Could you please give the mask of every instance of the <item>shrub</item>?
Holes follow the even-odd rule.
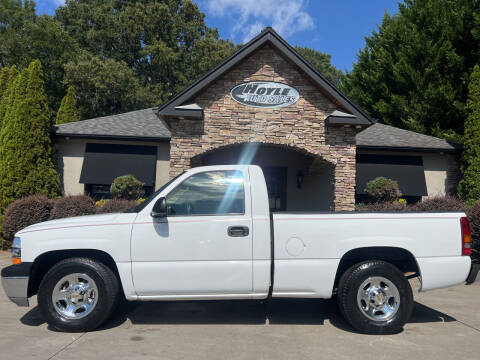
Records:
[[[379,202],[392,201],[398,199],[402,194],[398,187],[398,183],[394,180],[383,177],[377,177],[366,184],[365,192],[375,200],[375,202]]]
[[[474,204],[469,210],[467,214],[469,219],[470,226],[472,231],[472,238],[473,242],[472,253],[472,258],[474,258],[478,261],[480,261],[480,200],[477,200]]]
[[[466,207],[464,203],[457,198],[452,196],[446,195],[448,196],[441,196],[433,197],[417,203],[411,206],[411,211],[421,211],[444,212],[465,211]]]
[[[110,200],[108,199],[101,199],[95,202],[95,204],[97,209],[101,208]]]
[[[114,199],[108,201],[101,207],[97,208],[97,213],[113,213],[124,212],[134,210],[137,205],[138,205],[136,201],[134,200],[130,200],[114,198]]]
[[[10,245],[15,233],[24,228],[30,225],[48,220],[50,216],[53,204],[52,201],[45,196],[41,195],[31,195],[15,201],[9,205],[3,217],[2,231],[4,240]]]
[[[384,202],[380,202],[370,203],[366,204],[357,211],[364,212],[403,212],[408,210],[408,209],[405,205],[405,203],[398,201],[391,202],[387,201],[382,201]]]
[[[77,195],[73,196],[67,196],[59,199],[55,201],[51,215],[51,219],[55,219],[62,218],[78,216],[94,214],[95,212],[95,202],[89,196],[83,195]]]
[[[120,176],[115,179],[112,184],[110,190],[113,198],[123,199],[130,200],[136,200],[140,198],[144,195],[143,187],[143,183],[138,180],[132,175],[123,175],[125,176]]]

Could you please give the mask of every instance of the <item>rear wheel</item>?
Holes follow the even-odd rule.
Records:
[[[117,278],[110,268],[99,262],[88,258],[72,258],[61,261],[51,268],[43,278],[39,288],[38,297],[38,304],[43,315],[51,326],[61,331],[90,331],[101,325],[111,315],[119,290],[119,283]]]
[[[409,282],[401,272],[391,264],[381,261],[368,261],[353,266],[344,273],[340,280],[338,290],[338,302],[340,310],[345,319],[355,328],[363,333],[372,334],[390,334],[400,332],[410,316],[413,308],[413,295]]]

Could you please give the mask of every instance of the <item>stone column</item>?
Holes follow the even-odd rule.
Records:
[[[342,158],[335,167],[334,174],[334,211],[355,211],[355,198],[356,176],[355,156],[353,159]]]

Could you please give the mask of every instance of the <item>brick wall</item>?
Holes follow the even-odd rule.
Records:
[[[351,127],[325,126],[325,118],[334,110],[340,107],[328,98],[294,67],[272,48],[267,45],[257,51],[235,68],[204,90],[195,100],[204,110],[204,120],[167,119],[172,131],[170,146],[170,175],[173,176],[192,166],[201,165],[201,155],[221,147],[248,142],[255,142],[289,147],[321,158],[334,166],[334,200],[331,208],[337,211],[354,210],[355,184],[355,129]],[[230,91],[234,86],[249,81],[274,81],[287,84],[297,89],[301,96],[296,104],[284,108],[268,109],[250,107],[239,104],[230,97]]]

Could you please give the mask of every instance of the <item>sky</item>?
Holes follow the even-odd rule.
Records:
[[[398,0],[257,0],[196,0],[202,12],[206,14],[205,20],[208,27],[218,28],[221,37],[230,39],[236,43],[244,43],[256,35],[266,26],[271,26],[293,46],[299,46],[308,47],[332,55],[332,64],[342,70],[351,70],[359,50],[365,46],[365,38],[380,25],[385,12],[392,15],[398,11]],[[64,4],[64,0],[37,0],[37,13],[53,14],[55,9]]]

